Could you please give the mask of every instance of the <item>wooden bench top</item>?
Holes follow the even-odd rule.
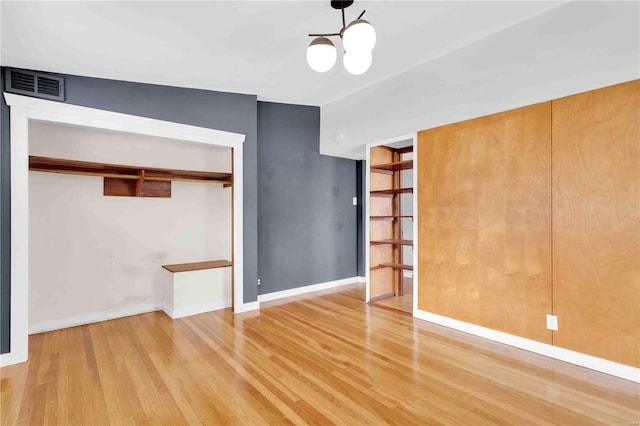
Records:
[[[162,269],[163,268],[173,273],[182,272],[194,271],[198,270],[211,269],[226,267],[232,266],[232,262],[225,260],[215,260],[211,261],[178,264],[166,265],[162,265]]]

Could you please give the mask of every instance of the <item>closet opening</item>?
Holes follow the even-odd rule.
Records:
[[[231,307],[232,211],[232,149],[122,132],[31,120],[29,124],[29,199],[30,204],[29,319],[30,334],[154,311],[163,310],[172,318]],[[197,270],[182,271],[194,262],[199,262]],[[216,268],[205,268],[202,263],[215,263]],[[181,266],[180,270],[172,270],[171,266]]]
[[[232,300],[234,313],[250,310],[254,307],[243,300],[243,174],[243,144],[245,135],[213,129],[194,126],[92,108],[4,93],[5,99],[10,108],[11,174],[11,271],[10,352],[0,354],[0,367],[28,361],[29,309],[30,218],[29,187],[30,179],[29,136],[31,123],[40,122],[96,129],[169,139],[173,141],[220,147],[231,149],[231,173],[233,177],[231,203],[231,267]],[[125,191],[129,197],[133,190],[133,202],[142,201],[142,194],[148,195],[147,190],[156,190],[158,185],[144,183],[155,178],[166,180],[167,176],[148,175],[136,176],[136,180],[141,182],[140,186],[126,184],[120,186],[116,181],[110,189],[117,192]],[[37,166],[52,167],[52,157],[36,159]],[[120,169],[126,176],[114,176],[119,179],[128,179],[130,170]],[[73,174],[62,174],[64,178],[74,179]],[[167,185],[163,183],[163,194],[167,195]],[[146,164],[125,164],[118,165],[141,166]]]

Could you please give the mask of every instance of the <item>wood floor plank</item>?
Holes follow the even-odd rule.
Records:
[[[305,424],[537,424],[630,424],[640,419],[640,394],[637,384],[417,320],[409,316],[364,304],[364,286],[357,284],[262,304],[261,311],[234,315],[229,309],[174,320],[157,312],[30,336],[30,362],[0,369],[0,412],[2,425],[75,424],[214,424],[218,425]]]

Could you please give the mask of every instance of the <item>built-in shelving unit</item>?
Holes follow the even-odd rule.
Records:
[[[402,211],[402,194],[413,194],[413,188],[402,186],[401,172],[413,169],[413,159],[404,159],[403,154],[412,153],[412,147],[406,147],[397,149],[385,146],[372,147],[370,153],[370,178],[369,193],[370,197],[369,216],[369,241],[370,269],[369,278],[370,300],[376,302],[395,296],[402,296],[404,292],[403,282],[405,270],[413,271],[413,266],[403,261],[403,247],[413,247],[413,241],[402,236],[402,220],[413,220],[413,216]]]
[[[233,177],[231,173],[169,169],[139,166],[121,165],[45,157],[29,156],[29,170],[43,172],[104,177],[104,195],[115,196],[160,197],[171,197],[171,182],[175,181],[220,184],[227,188],[233,184]]]

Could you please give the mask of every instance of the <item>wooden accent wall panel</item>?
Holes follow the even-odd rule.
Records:
[[[554,345],[640,368],[640,124],[640,81],[630,82],[553,101],[553,218],[554,312],[559,318],[559,331],[554,334]]]
[[[551,102],[523,108],[420,132],[418,156],[419,276],[418,309],[551,344],[551,332],[546,329],[545,315],[551,311]]]

